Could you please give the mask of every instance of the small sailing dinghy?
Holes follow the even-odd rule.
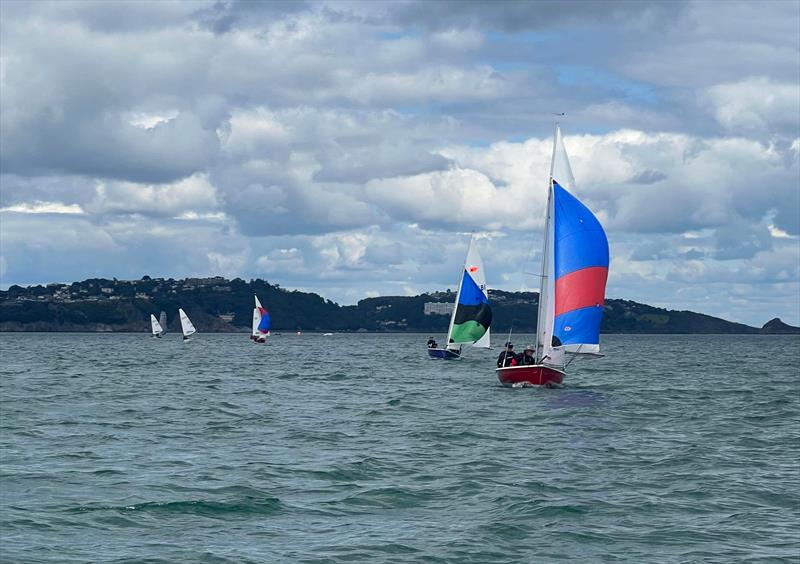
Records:
[[[599,221],[589,209],[567,190],[573,188],[574,181],[559,126],[556,124],[548,194],[538,312],[535,358],[535,364],[497,368],[496,374],[501,383],[509,385],[547,385],[562,384],[569,356],[600,357],[599,334],[604,307],[604,299],[609,263],[609,249],[606,235]]]
[[[150,316],[151,325],[151,329],[153,337],[160,338],[164,334],[164,330],[159,322],[152,313]]]
[[[446,347],[442,348],[429,345],[428,353],[431,358],[444,359],[457,359],[461,357],[461,344],[470,344],[475,347],[484,348],[490,348],[490,327],[492,319],[492,311],[489,305],[484,268],[481,258],[474,244],[474,237],[471,237],[448,330]]]
[[[253,318],[251,339],[256,343],[266,343],[266,337],[270,335],[271,323],[271,319],[270,315],[260,302],[257,296],[255,296],[255,307],[253,311]]]
[[[181,308],[178,309],[184,341],[188,340],[190,336],[196,333],[196,329],[187,315]]]
[[[166,334],[168,325],[167,320],[167,315],[166,313],[163,309],[160,313],[159,319],[159,323],[163,329],[163,333],[161,334]]]

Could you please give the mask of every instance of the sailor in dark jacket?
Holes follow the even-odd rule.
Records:
[[[532,345],[528,345],[521,354],[517,356],[517,365],[532,365],[536,364],[534,352],[534,348]]]
[[[497,366],[498,368],[511,366],[516,364],[516,359],[515,355],[513,351],[513,344],[510,342],[506,342],[506,349],[502,352],[500,354],[497,360]]]
[[[432,336],[428,338],[427,344],[427,348],[432,349],[434,349],[438,347],[438,345],[435,339]]]

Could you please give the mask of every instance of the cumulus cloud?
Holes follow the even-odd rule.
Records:
[[[739,132],[788,132],[795,135],[800,131],[800,86],[799,82],[785,83],[775,83],[764,76],[739,82],[714,85],[707,90],[707,97],[717,121],[728,130]]]
[[[174,183],[157,185],[146,185],[127,182],[98,182],[95,195],[86,207],[87,211],[98,215],[109,214],[144,214],[154,216],[171,216],[217,209],[218,205],[215,188],[208,182],[207,175],[197,174]]]
[[[453,286],[470,230],[478,230],[491,282],[512,290],[539,286],[524,272],[536,271],[550,156],[553,114],[566,113],[564,131],[577,183],[575,192],[607,226],[612,246],[611,295],[652,301],[662,299],[756,320],[758,294],[771,317],[796,305],[797,270],[792,268],[800,227],[800,150],[797,84],[800,16],[796,3],[622,2],[455,3],[447,2],[251,2],[204,0],[196,2],[0,2],[0,261],[4,283],[62,280],[98,275],[139,278],[142,274],[267,276],[285,286],[313,289],[347,303],[368,294]],[[771,292],[746,292],[738,286],[772,283]]]

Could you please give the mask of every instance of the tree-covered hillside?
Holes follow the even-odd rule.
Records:
[[[177,309],[182,306],[200,331],[213,332],[247,331],[251,323],[255,294],[270,311],[274,330],[333,331],[403,331],[445,333],[449,322],[449,313],[425,313],[425,303],[453,304],[454,292],[441,292],[408,297],[392,296],[363,299],[356,306],[341,306],[316,294],[286,289],[259,279],[248,282],[240,279],[228,280],[222,278],[152,279],[146,276],[140,280],[129,281],[93,279],[67,284],[28,287],[12,286],[6,291],[0,291],[0,331],[149,331],[149,314],[168,313],[168,330],[180,331]],[[608,333],[790,333],[800,330],[773,319],[763,330],[688,311],[673,311],[625,300],[609,299],[606,303],[602,331]],[[535,331],[538,297],[537,293],[492,291],[490,297],[493,313],[492,330],[498,335],[512,329],[517,332]]]

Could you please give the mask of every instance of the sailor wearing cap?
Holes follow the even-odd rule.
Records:
[[[505,350],[500,353],[497,360],[497,367],[499,368],[511,366],[516,365],[516,359],[515,355],[513,351],[513,344],[510,342],[505,342]]]
[[[517,365],[532,365],[536,364],[534,352],[534,347],[531,345],[527,345],[524,350],[517,358]]]

